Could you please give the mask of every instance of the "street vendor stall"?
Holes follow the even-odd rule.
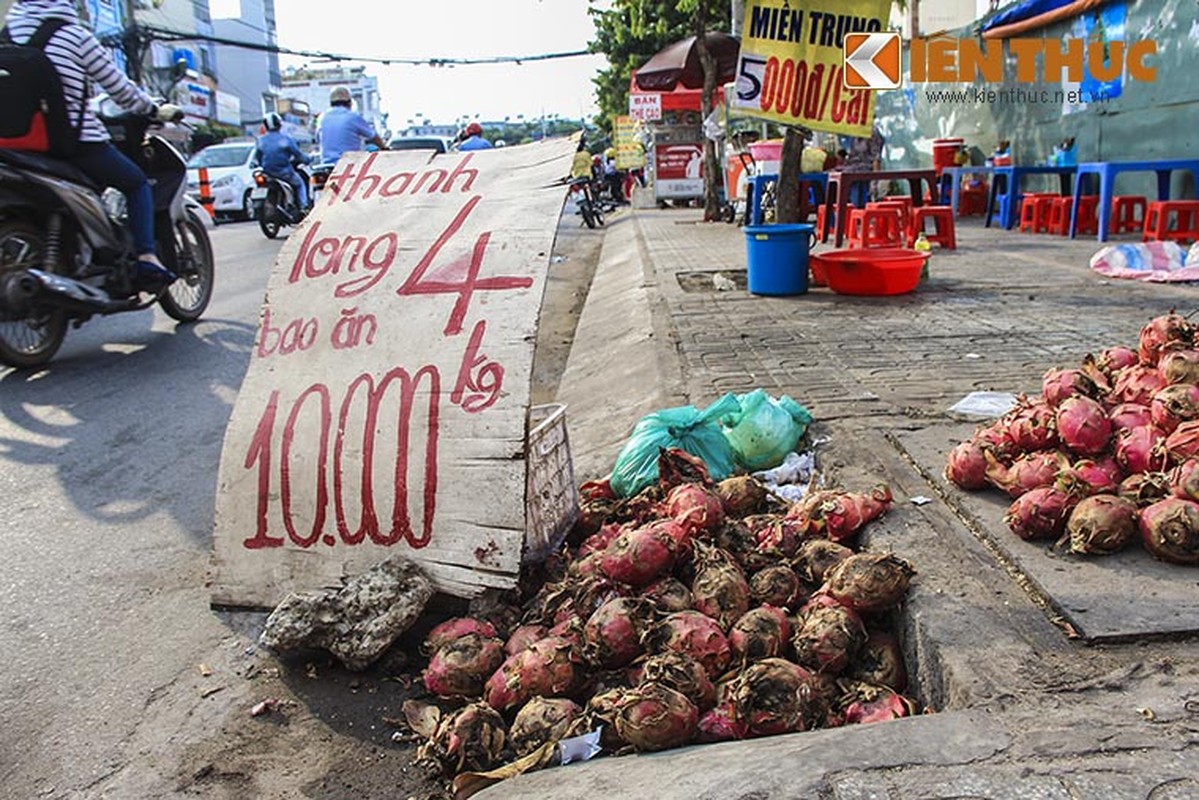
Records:
[[[630,117],[644,121],[647,127],[649,141],[648,154],[648,167],[653,181],[654,199],[661,206],[670,201],[687,201],[702,198],[704,193],[702,168],[703,154],[703,141],[701,107],[702,91],[678,88],[672,91],[646,92],[637,88],[635,72],[630,84]]]

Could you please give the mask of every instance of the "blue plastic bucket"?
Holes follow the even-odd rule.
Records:
[[[747,250],[748,291],[755,294],[785,296],[806,293],[808,289],[809,251],[815,240],[815,226],[811,224],[776,224],[745,227]]]

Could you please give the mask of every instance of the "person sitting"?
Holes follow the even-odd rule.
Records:
[[[330,91],[330,108],[321,115],[318,132],[321,151],[321,162],[327,164],[337,162],[345,152],[362,151],[368,142],[374,145],[380,150],[388,149],[372,124],[360,114],[352,110],[352,98],[348,88],[339,85]]]
[[[469,151],[487,149],[491,149],[493,144],[482,136],[483,131],[481,125],[476,122],[472,122],[465,129],[465,139],[456,146],[459,151]]]
[[[283,120],[278,113],[270,112],[265,117],[264,124],[266,131],[257,141],[255,159],[267,175],[285,181],[293,188],[299,209],[304,210],[308,208],[308,195],[306,182],[295,168],[296,164],[310,164],[312,159],[301,151],[293,137],[282,131]]]

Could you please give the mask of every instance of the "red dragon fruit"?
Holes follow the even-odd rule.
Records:
[[[641,596],[653,603],[661,610],[668,613],[692,608],[692,596],[689,588],[676,578],[668,576],[652,583],[641,592]]]
[[[627,665],[643,652],[640,637],[648,627],[653,611],[653,604],[643,598],[620,597],[604,603],[589,617],[584,627],[585,654],[589,661],[606,669],[613,669]]]
[[[886,721],[912,716],[917,712],[916,704],[910,699],[887,687],[858,683],[849,686],[841,701],[841,711],[845,724],[862,724]]]
[[[575,553],[575,559],[580,560],[592,554],[602,553],[614,539],[622,533],[624,529],[621,524],[612,522],[602,525],[598,531],[585,539],[579,546]]]
[[[1131,474],[1121,482],[1115,494],[1132,502],[1142,509],[1172,494],[1172,490],[1169,473],[1154,471]]]
[[[1135,403],[1121,403],[1112,408],[1107,414],[1112,424],[1113,433],[1118,434],[1120,430],[1151,424],[1153,420],[1150,406]]]
[[[1148,406],[1154,393],[1166,385],[1165,379],[1155,367],[1139,365],[1125,368],[1116,375],[1113,390],[1109,393],[1108,400],[1111,404],[1130,403]]]
[[[669,651],[648,657],[644,662],[637,684],[656,683],[678,691],[692,701],[701,713],[713,707],[716,702],[716,689],[703,666],[688,654],[675,651]]]
[[[852,537],[865,524],[881,516],[890,508],[893,498],[888,486],[880,484],[868,494],[863,494],[829,490],[814,493],[793,506],[787,513],[787,517],[804,521],[807,536],[826,538],[835,542],[842,542]]]
[[[582,715],[583,711],[574,701],[564,698],[533,697],[516,714],[509,732],[509,739],[518,756],[527,755],[547,743],[559,741],[569,735],[573,725]]]
[[[522,705],[534,696],[567,696],[577,690],[582,672],[576,660],[572,644],[563,638],[551,636],[536,642],[528,648],[508,657],[486,682],[483,692],[483,699],[492,708],[501,711]]]
[[[811,586],[816,587],[824,583],[827,573],[835,566],[855,553],[847,547],[827,540],[813,539],[804,542],[799,549],[794,564],[796,573]]]
[[[477,697],[481,694],[484,683],[505,659],[503,642],[497,638],[483,637],[476,633],[468,633],[442,646],[433,656],[423,674],[423,682],[429,691],[441,697]]]
[[[1124,430],[1116,437],[1114,454],[1117,462],[1129,475],[1149,471],[1158,471],[1164,469],[1167,459],[1166,440],[1162,433],[1152,424]]]
[[[1199,420],[1180,423],[1177,428],[1166,437],[1162,445],[1166,456],[1171,462],[1178,463],[1193,456],[1199,455]]]
[[[1171,490],[1174,496],[1194,501],[1199,501],[1199,458],[1187,458],[1168,473]]]
[[[484,703],[471,703],[455,711],[444,715],[435,707],[407,701],[403,708],[411,728],[428,738],[417,750],[417,759],[438,764],[446,775],[455,775],[467,771],[484,771],[492,769],[501,762],[506,740],[505,722],[495,709]]]
[[[1199,383],[1199,351],[1193,350],[1175,350],[1163,354],[1159,361],[1158,368],[1168,384],[1176,384],[1185,383],[1192,384]]]
[[[906,596],[915,569],[909,562],[891,553],[871,552],[859,552],[848,557],[829,570],[821,591],[851,610],[868,614],[882,612],[898,606]]]
[[[715,620],[695,610],[688,610],[670,614],[649,629],[644,636],[644,644],[651,653],[674,651],[687,653],[704,666],[710,678],[717,679],[729,665],[731,655],[730,646],[722,628]]]
[[[1144,546],[1155,558],[1168,563],[1186,565],[1199,565],[1199,503],[1175,497],[1169,497],[1142,509],[1139,518],[1139,528]]]
[[[994,458],[990,453],[985,454],[988,461],[987,476],[990,483],[1014,498],[1034,488],[1053,484],[1060,472],[1070,467],[1069,459],[1063,454],[1057,451],[1048,451],[1026,454],[1015,459],[1009,468]]]
[[[1027,453],[1056,447],[1058,443],[1055,408],[1043,400],[1031,401],[1022,397],[1016,407],[1001,418],[1001,423],[1007,426],[1009,437],[1017,451]]]
[[[1096,360],[1097,367],[1110,376],[1114,373],[1127,367],[1139,364],[1139,357],[1136,351],[1126,346],[1113,346],[1102,351]]]
[[[677,485],[685,483],[699,483],[706,486],[713,484],[706,464],[702,458],[680,448],[672,447],[660,450],[657,462],[660,488],[667,491]]]
[[[1057,430],[1062,443],[1071,451],[1080,455],[1092,455],[1101,453],[1106,450],[1111,436],[1111,423],[1104,408],[1099,402],[1088,397],[1077,396],[1064,399],[1058,407],[1057,414]]]
[[[748,611],[733,624],[728,636],[734,663],[742,664],[766,658],[784,656],[788,642],[791,637],[791,625],[786,615],[781,609],[771,606],[760,606]]]
[[[1060,471],[1054,484],[1058,488],[1081,497],[1098,494],[1115,493],[1120,482],[1123,478],[1123,471],[1112,456],[1104,456],[1101,460],[1081,459]]]
[[[777,564],[764,568],[753,574],[749,580],[749,585],[751,602],[760,605],[769,605],[780,608],[795,609],[802,598],[803,588],[800,578],[793,568],[785,564]]]
[[[1067,369],[1051,368],[1044,375],[1042,381],[1042,395],[1045,402],[1054,407],[1058,406],[1069,397],[1082,396],[1092,398],[1099,396],[1099,389],[1092,377],[1082,370],[1078,369]]]
[[[1138,509],[1133,501],[1110,494],[1099,494],[1081,500],[1071,513],[1066,527],[1071,553],[1098,555],[1115,553],[1127,546],[1137,535]]]
[[[1152,420],[1155,426],[1167,435],[1175,430],[1180,423],[1199,418],[1199,387],[1192,384],[1173,384],[1159,390],[1154,394],[1150,404]]]
[[[730,690],[737,717],[746,722],[750,736],[765,736],[809,730],[817,725],[824,718],[826,710],[815,688],[811,673],[803,667],[780,658],[769,658],[751,664],[735,680]]]
[[[1194,339],[1194,327],[1183,317],[1172,312],[1156,317],[1144,326],[1140,332],[1138,354],[1142,364],[1151,367],[1156,366],[1163,351],[1170,349],[1169,344],[1174,343],[1181,348],[1188,348]]]
[[[765,553],[771,553],[788,558],[793,557],[806,533],[806,527],[802,520],[771,514],[747,516],[744,521],[751,531],[756,541],[756,549]]]
[[[683,483],[670,490],[665,502],[665,513],[689,531],[691,535],[714,530],[724,523],[724,506],[718,494],[712,489],[697,483]]]
[[[992,424],[978,428],[969,439],[983,449],[990,451],[1000,460],[1008,460],[1017,454],[1018,450],[1006,425],[998,420]]]
[[[813,671],[836,675],[845,670],[856,658],[867,637],[867,632],[859,616],[848,608],[839,604],[829,605],[814,604],[806,607],[797,620],[797,628],[793,641],[797,662]]]
[[[678,544],[669,534],[651,524],[629,531],[624,531],[611,542],[601,557],[600,567],[604,574],[616,581],[638,587],[648,585],[673,567],[678,549]]]
[[[745,739],[749,734],[748,725],[742,720],[738,718],[736,706],[730,701],[724,701],[703,714],[699,720],[697,740],[704,743],[710,743]]]
[[[739,565],[727,551],[702,542],[696,542],[696,574],[691,586],[693,606],[696,610],[713,618],[726,630],[749,609],[749,585]]]
[[[1071,511],[1079,500],[1074,496],[1054,487],[1041,487],[1026,493],[1015,500],[1004,517],[1004,521],[1019,538],[1027,540],[1038,539],[1057,539],[1065,528],[1066,522]]]
[[[897,638],[892,634],[885,631],[870,631],[865,643],[862,647],[858,657],[852,665],[848,677],[853,680],[885,686],[897,692],[903,692],[906,688],[907,672],[902,648]]]
[[[509,637],[504,647],[506,655],[510,656],[527,648],[535,642],[548,636],[550,631],[546,626],[539,624],[525,624],[517,627]]]
[[[647,683],[625,693],[616,704],[614,722],[619,736],[639,751],[658,751],[680,746],[691,741],[697,733],[699,716],[696,706],[683,694],[659,684]]]
[[[968,440],[960,443],[950,450],[944,472],[944,477],[959,487],[966,490],[975,490],[985,488],[988,484],[986,474],[987,462],[985,449],[976,440]]]
[[[429,631],[423,643],[421,650],[428,655],[435,653],[443,647],[469,633],[474,633],[485,638],[493,638],[497,636],[497,632],[493,623],[470,617],[459,617],[449,619],[437,625]]]
[[[735,476],[726,479],[717,484],[715,491],[721,500],[726,516],[740,518],[756,513],[767,497],[766,487],[758,480],[750,476]]]

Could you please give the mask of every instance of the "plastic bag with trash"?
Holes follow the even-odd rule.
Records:
[[[613,491],[620,497],[632,496],[658,480],[658,460],[660,449],[677,447],[703,460],[713,480],[722,480],[733,473],[735,466],[733,451],[717,420],[740,410],[736,395],[728,393],[702,411],[691,405],[657,411],[641,418],[616,459],[610,481]]]
[[[782,463],[787,454],[794,450],[812,420],[808,410],[785,394],[776,400],[760,388],[738,397],[739,410],[721,418],[722,430],[732,449],[737,464],[749,471],[770,469]]]

